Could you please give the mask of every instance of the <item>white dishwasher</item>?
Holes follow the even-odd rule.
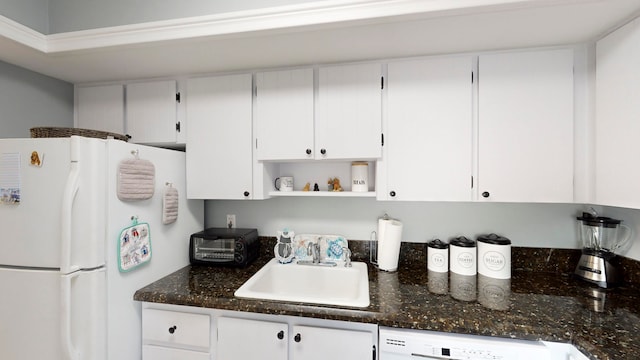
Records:
[[[457,334],[418,330],[414,330],[380,327],[379,332],[379,360],[432,359],[479,360],[564,360],[571,359],[568,352],[562,351],[553,346],[547,346],[545,342],[521,340],[484,336]]]

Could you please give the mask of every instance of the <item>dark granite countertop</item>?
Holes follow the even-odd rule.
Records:
[[[522,339],[570,342],[593,359],[640,359],[640,293],[636,284],[619,287],[611,290],[596,290],[584,282],[570,276],[566,266],[557,266],[575,260],[575,253],[514,247],[512,276],[505,303],[507,310],[494,310],[476,301],[463,301],[455,299],[449,294],[440,295],[429,292],[429,282],[425,261],[416,261],[421,255],[420,245],[403,245],[403,259],[414,257],[412,261],[401,261],[398,272],[392,273],[381,272],[369,265],[370,306],[366,308],[350,308],[272,301],[234,298],[234,292],[271,258],[266,253],[248,267],[243,269],[219,267],[187,266],[137,291],[133,298],[138,301],[273,314],[289,315],[379,324],[385,326],[504,337]],[[551,259],[555,272],[526,260],[530,257],[541,258],[542,252],[548,264]]]

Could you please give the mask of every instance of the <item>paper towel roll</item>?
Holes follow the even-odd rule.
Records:
[[[398,266],[399,253],[402,233],[403,224],[400,221],[391,219],[378,219],[378,268],[385,271],[396,271]]]

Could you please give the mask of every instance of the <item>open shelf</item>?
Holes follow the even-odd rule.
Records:
[[[356,192],[344,191],[340,192],[326,191],[292,191],[288,192],[274,191],[269,192],[269,196],[274,197],[376,197],[376,191],[360,192]]]

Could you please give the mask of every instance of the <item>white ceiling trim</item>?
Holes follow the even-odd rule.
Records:
[[[0,16],[0,36],[4,37],[48,54],[70,52],[174,40],[218,36],[216,37],[235,36],[255,32],[280,31],[300,27],[318,26],[380,19],[412,15],[424,18],[465,14],[482,11],[495,11],[571,3],[599,2],[604,0],[349,0],[334,0],[310,3],[178,19],[46,35],[40,33],[5,17]]]
[[[42,52],[47,52],[47,36],[22,24],[0,15],[0,36],[14,41],[21,44],[25,45]]]

